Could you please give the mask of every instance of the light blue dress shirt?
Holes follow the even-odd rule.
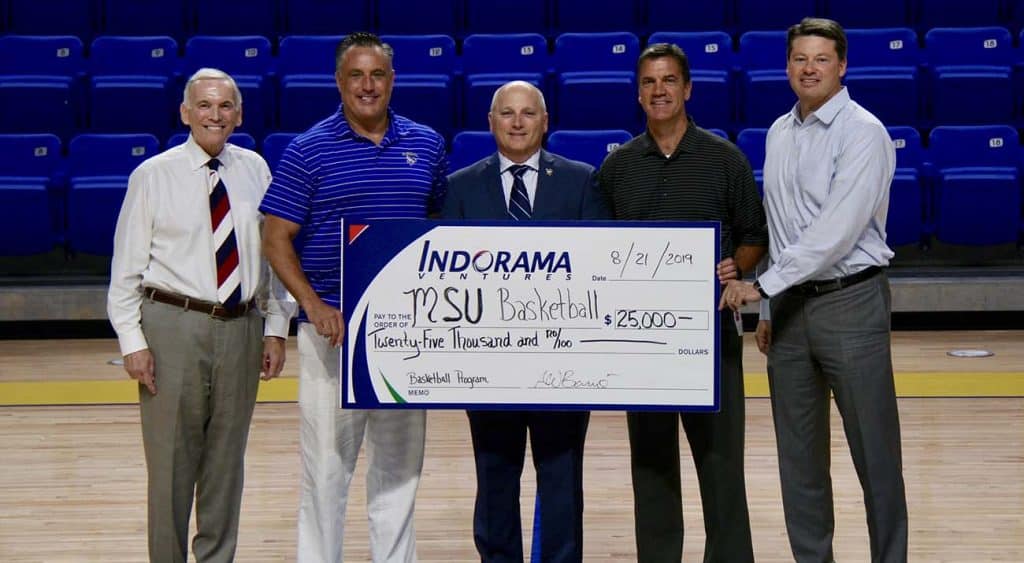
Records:
[[[885,230],[890,188],[896,160],[893,144],[884,126],[876,117],[852,100],[845,86],[816,111],[801,120],[798,105],[775,121],[767,134],[764,176],[764,200],[770,236],[769,266],[757,277],[761,286],[770,297],[807,280],[826,280],[850,275],[871,266],[886,266],[894,253],[885,243]]]

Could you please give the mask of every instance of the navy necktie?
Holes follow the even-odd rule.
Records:
[[[238,305],[241,299],[241,290],[238,249],[233,227],[233,220],[228,195],[226,188],[217,171],[221,164],[219,160],[215,158],[207,162],[210,172],[209,182],[212,187],[209,196],[217,273],[217,291],[218,301],[226,306],[231,307]]]
[[[510,165],[507,170],[513,177],[513,183],[508,208],[508,212],[510,216],[517,220],[529,220],[532,214],[532,209],[523,177],[523,175],[531,168],[526,165]]]

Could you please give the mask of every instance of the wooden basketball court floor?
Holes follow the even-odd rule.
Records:
[[[119,367],[106,363],[118,355],[115,340],[0,341],[0,562],[145,562],[145,476],[135,387]],[[896,332],[893,338],[910,521],[910,560],[921,562],[1024,562],[1024,331],[975,331],[967,332]],[[298,473],[296,384],[297,358],[293,338],[284,377],[263,386],[251,430],[237,562],[285,562],[294,560]],[[478,561],[472,542],[471,523],[475,483],[467,422],[462,411],[429,412],[427,450],[415,517],[420,561]],[[593,413],[585,457],[585,562],[635,561],[628,444],[622,412]],[[791,561],[785,534],[764,363],[748,336],[745,357],[747,395],[746,476],[755,551],[758,562]],[[862,499],[837,414],[833,412],[833,481],[836,510],[836,560],[845,562],[870,560]],[[686,531],[684,561],[701,561],[704,536],[696,482],[685,439],[681,437]],[[353,481],[346,528],[346,561],[368,561],[364,458]],[[529,542],[534,490],[533,473],[528,460],[522,487],[525,542]],[[985,348],[996,354],[985,358],[952,358],[945,353],[954,348]]]

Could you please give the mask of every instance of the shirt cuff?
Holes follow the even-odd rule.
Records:
[[[119,345],[122,356],[126,356],[132,353],[148,348],[148,343],[141,329],[137,328],[127,333],[118,334]]]
[[[757,276],[757,280],[764,291],[771,297],[776,296],[786,289],[787,285],[776,272],[775,268],[769,268],[769,269]]]
[[[265,318],[264,336],[272,336],[287,339],[289,330],[289,318],[282,315],[272,314],[268,314]]]

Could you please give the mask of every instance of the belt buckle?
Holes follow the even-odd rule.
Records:
[[[209,314],[211,318],[219,320],[223,320],[227,318],[227,308],[219,304],[213,304],[210,309]]]

